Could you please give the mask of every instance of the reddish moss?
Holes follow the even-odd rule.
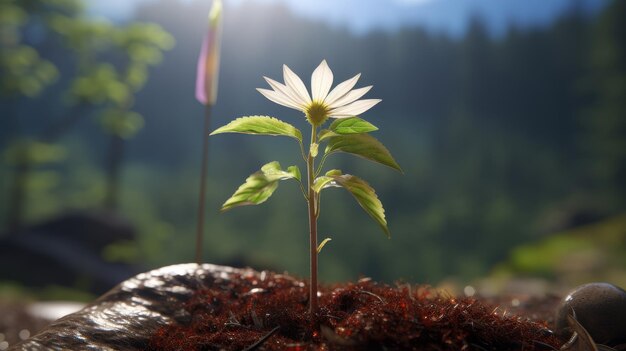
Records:
[[[504,316],[495,306],[473,298],[457,298],[436,294],[425,288],[416,289],[409,286],[392,287],[366,280],[348,284],[321,288],[319,320],[320,330],[313,330],[307,308],[308,288],[304,282],[285,275],[264,273],[260,276],[250,274],[211,289],[198,291],[183,307],[191,316],[189,323],[173,325],[160,329],[151,340],[148,350],[242,350],[254,345],[258,350],[359,350],[368,349],[415,350],[551,350],[551,346],[557,348],[562,343],[548,330],[546,322],[539,322],[512,315]]]

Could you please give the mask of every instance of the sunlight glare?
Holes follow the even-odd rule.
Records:
[[[394,2],[403,5],[422,5],[428,3],[436,1],[434,0],[391,0]]]

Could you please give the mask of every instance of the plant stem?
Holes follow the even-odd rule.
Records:
[[[109,210],[113,211],[117,210],[118,206],[120,189],[120,178],[121,166],[124,156],[125,142],[123,138],[117,135],[110,135],[109,146],[107,161],[107,189],[104,201],[104,207]]]
[[[197,264],[202,264],[202,258],[203,236],[204,230],[205,208],[206,181],[207,175],[209,135],[211,111],[212,105],[208,103],[205,107],[204,122],[204,126],[202,130],[203,136],[203,149],[201,165],[200,186],[197,219],[196,246],[195,260]]]
[[[310,281],[309,304],[309,311],[313,320],[316,320],[316,316],[318,308],[317,287],[318,287],[317,278],[317,207],[317,197],[313,188],[314,177],[315,173],[314,161],[314,157],[309,150],[307,161],[308,191],[308,206],[310,235]],[[313,125],[311,133],[311,145],[317,142],[316,127]]]

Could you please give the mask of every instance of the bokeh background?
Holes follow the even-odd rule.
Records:
[[[319,236],[333,238],[319,256],[322,282],[352,280],[365,276],[390,283],[399,279],[414,283],[463,285],[479,281],[506,281],[531,278],[568,286],[599,279],[626,286],[626,2],[606,0],[552,1],[447,0],[225,1],[219,99],[213,112],[213,129],[241,116],[258,114],[276,116],[308,131],[302,114],[267,101],[254,89],[265,85],[262,75],[282,81],[282,64],[287,64],[308,83],[311,71],[326,58],[338,83],[361,72],[360,86],[375,85],[367,97],[384,100],[362,117],[381,128],[374,135],[387,146],[404,169],[404,174],[342,154],[329,160],[328,166],[361,176],[372,184],[385,206],[392,237],[389,241],[345,191],[325,191]],[[203,107],[194,98],[196,60],[206,28],[210,1],[158,0],[128,1],[32,0],[0,2],[0,290],[46,298],[58,297],[88,300],[137,271],[193,260],[202,132]],[[287,166],[301,161],[296,143],[288,139],[221,134],[210,139],[207,232],[203,249],[206,262],[267,268],[306,277],[308,270],[306,207],[296,183],[284,183],[267,203],[219,214],[220,205],[249,174],[273,159]]]

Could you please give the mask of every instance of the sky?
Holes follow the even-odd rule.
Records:
[[[309,18],[322,20],[334,26],[346,27],[356,33],[365,33],[372,30],[381,29],[393,30],[405,26],[421,25],[433,31],[456,35],[462,34],[472,18],[477,17],[483,19],[490,31],[496,35],[504,33],[511,25],[523,28],[548,24],[559,15],[577,5],[587,13],[594,13],[607,4],[609,0],[224,0],[225,6],[237,6],[247,1],[266,3],[284,3],[296,13]],[[134,8],[141,2],[148,2],[154,0],[88,0],[92,14],[118,20],[126,20],[132,17]],[[207,0],[180,0],[186,2]]]

